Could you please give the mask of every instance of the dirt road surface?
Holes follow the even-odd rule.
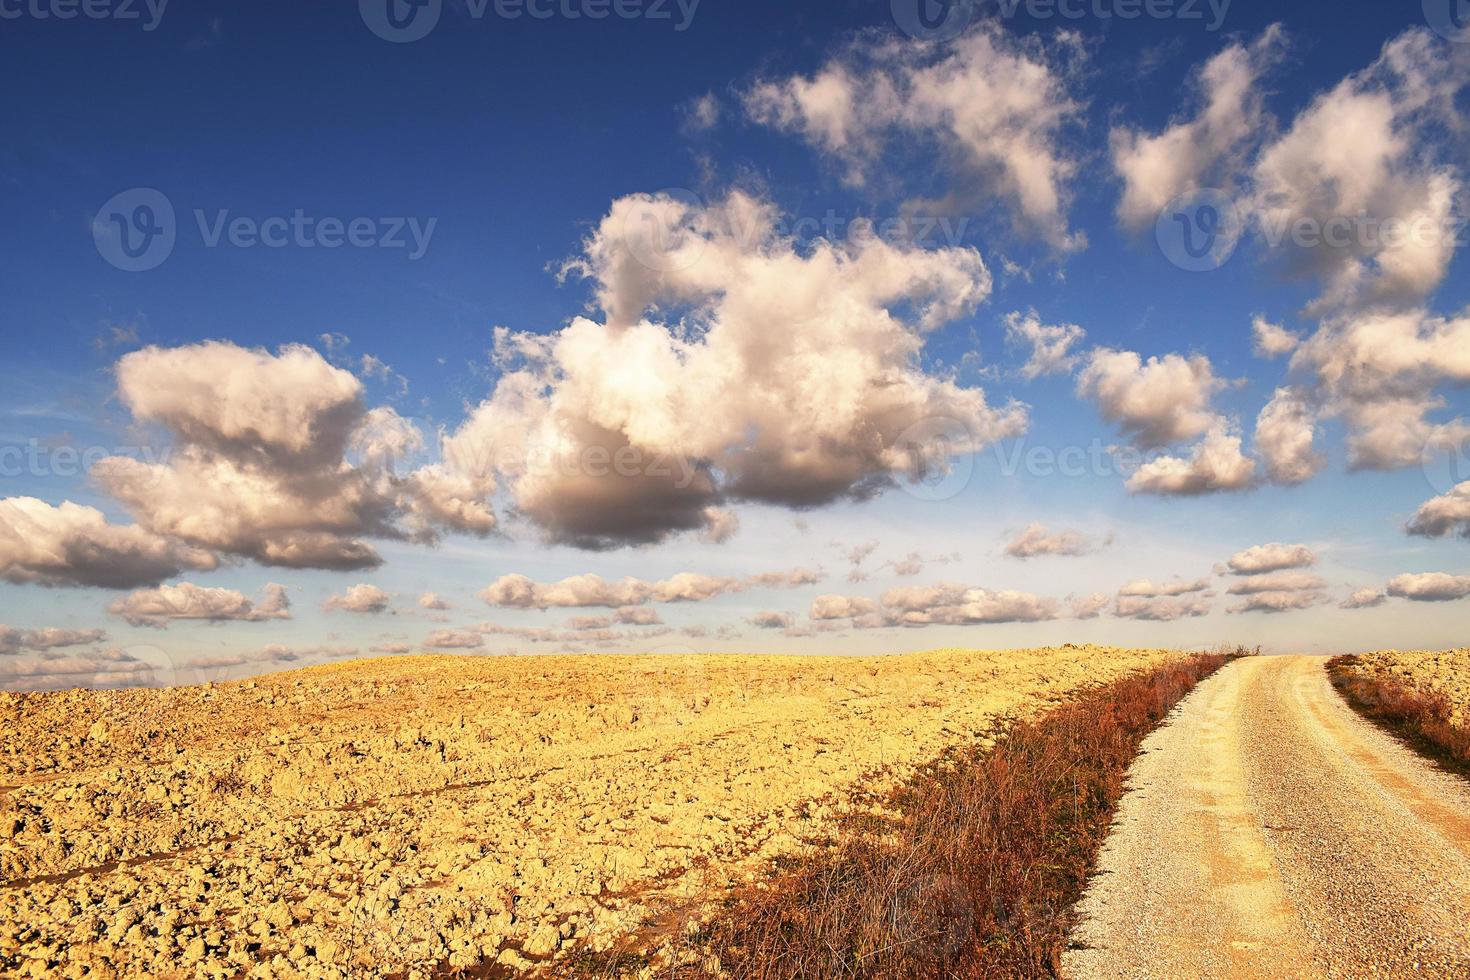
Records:
[[[1330,686],[1320,657],[1269,657],[1236,661],[1205,682],[1180,706],[1174,719],[1147,739],[1088,895],[1063,968],[1068,977],[1327,977],[1412,976],[1470,977],[1470,783],[1439,770],[1352,711]]]

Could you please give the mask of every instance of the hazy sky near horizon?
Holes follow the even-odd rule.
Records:
[[[1464,254],[1470,40],[1446,4],[1195,2],[633,2],[95,3],[74,17],[52,0],[0,0],[0,255],[7,384],[0,388],[0,689],[195,682],[375,653],[736,652],[847,653],[1074,643],[1200,647],[1229,642],[1314,652],[1458,646],[1470,621],[1470,286]]]

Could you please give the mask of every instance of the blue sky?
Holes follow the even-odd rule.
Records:
[[[97,507],[115,527],[138,527],[169,546],[194,546],[55,449],[102,456],[182,447],[178,417],[146,416],[119,389],[115,366],[130,353],[219,341],[254,351],[302,343],[362,385],[356,404],[389,408],[426,440],[400,472],[439,461],[438,432],[454,435],[512,369],[492,358],[493,330],[553,337],[579,315],[603,325],[597,277],[557,272],[607,235],[614,201],[665,191],[716,209],[734,190],[767,203],[783,223],[943,214],[958,233],[931,235],[911,248],[949,255],[974,249],[986,266],[987,293],[922,336],[914,370],[1029,407],[1026,429],[963,457],[941,494],[897,485],[874,498],[794,509],[772,495],[718,494],[740,529],[727,537],[672,532],[656,543],[590,550],[565,541],[499,478],[492,534],[438,526],[433,543],[369,536],[382,562],[367,568],[288,567],[212,544],[216,566],[100,590],[17,558],[26,531],[13,515],[9,558],[0,537],[0,622],[15,630],[105,630],[106,638],[0,656],[61,684],[74,675],[46,673],[43,651],[80,660],[107,652],[176,666],[207,654],[219,667],[178,667],[178,677],[230,676],[372,647],[422,649],[434,630],[554,629],[556,638],[478,631],[481,652],[663,649],[874,653],[943,646],[989,647],[1064,642],[1199,646],[1231,641],[1310,651],[1450,646],[1463,638],[1467,600],[1417,601],[1400,594],[1365,609],[1339,608],[1346,596],[1405,575],[1470,573],[1459,523],[1432,535],[1404,533],[1420,508],[1469,477],[1453,426],[1470,406],[1462,374],[1435,352],[1392,384],[1418,384],[1450,448],[1411,465],[1350,466],[1351,412],[1380,403],[1332,386],[1328,368],[1252,351],[1256,316],[1304,338],[1411,310],[1422,338],[1442,316],[1449,350],[1470,335],[1455,318],[1469,301],[1464,257],[1455,251],[1407,296],[1327,302],[1330,270],[1290,271],[1252,231],[1220,269],[1178,269],[1147,226],[1129,227],[1118,209],[1129,179],[1118,163],[1117,133],[1157,134],[1197,117],[1200,67],[1230,48],[1263,52],[1243,137],[1192,169],[1177,189],[1225,185],[1240,202],[1264,200],[1270,152],[1324,93],[1379,61],[1386,43],[1422,34],[1416,70],[1446,87],[1449,109],[1414,102],[1412,79],[1364,78],[1357,109],[1390,91],[1403,150],[1371,202],[1412,210],[1435,174],[1461,193],[1466,143],[1450,122],[1463,105],[1467,45],[1436,33],[1416,3],[1230,3],[1220,30],[1175,18],[1040,17],[1034,4],[1007,18],[987,6],[958,38],[922,43],[903,33],[890,2],[668,4],[669,18],[482,17],[452,0],[426,38],[391,44],[372,33],[358,5],[168,3],[157,20],[40,17],[49,3],[0,3],[0,78],[7,92],[0,158],[0,318],[9,370],[0,398],[0,447],[10,447],[0,497]],[[1096,349],[1209,360],[1205,414],[1239,436],[1256,469],[1246,484],[1189,495],[1140,492],[1110,468],[1071,477],[1005,463],[1015,451],[1125,446],[1131,431],[1083,382]],[[921,81],[885,110],[871,83],[940,63],[982,34],[997,51],[1052,70],[1065,121],[1038,137],[1068,167],[1060,220],[1087,245],[1063,247],[1025,229],[1033,218],[989,166],[968,170],[949,120],[918,111]],[[582,574],[656,582],[681,571],[732,579],[798,568],[821,569],[822,580],[790,587],[741,586],[702,603],[646,601],[665,626],[567,631],[569,617],[610,615],[611,606],[496,607],[477,593],[508,574],[547,584]],[[131,624],[108,608],[133,592],[186,581],[260,600],[268,582],[286,586],[292,618]],[[1314,557],[1287,570],[1321,579],[1285,613],[1230,612],[1232,576],[1215,568],[1248,547],[1303,543]],[[116,268],[95,233],[110,200],[157,190],[175,211],[173,251],[146,272]],[[1301,482],[1271,480],[1252,436],[1261,408],[1287,383],[1311,403],[1322,466]],[[311,220],[365,221],[375,242],[395,229],[404,247],[209,246],[210,227],[240,217],[253,225],[298,213]],[[1208,579],[1209,612],[1160,621],[1119,614],[1116,595],[1128,582]],[[861,97],[842,146],[827,143],[797,84],[839,64]],[[1067,369],[1025,378],[1029,349],[1007,339],[1006,315],[1031,311],[1039,324],[1082,327]],[[986,593],[946,605],[923,627],[898,625],[884,592],[944,584]],[[1087,554],[1008,558],[1005,545],[1033,522],[1085,537]],[[820,594],[870,599],[887,622],[813,621],[809,607]],[[322,603],[361,582],[390,594],[383,612],[324,611]],[[954,611],[1018,593],[1056,606],[1019,619]],[[659,325],[707,313],[685,295],[654,308]],[[1207,436],[1205,424],[1149,451],[1183,459]],[[1110,597],[1097,617],[1075,619],[1068,598]],[[169,385],[180,362],[158,363],[137,385]],[[845,551],[876,542],[853,582]],[[774,94],[763,119],[751,99],[761,84]],[[788,616],[783,629],[752,625],[764,612]],[[423,592],[445,597],[452,610],[421,609]],[[891,567],[914,552],[926,560],[910,575]],[[816,236],[802,235],[791,255],[810,257]],[[297,660],[262,658],[271,645],[296,652]]]

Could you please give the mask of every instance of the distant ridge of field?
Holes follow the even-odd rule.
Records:
[[[0,973],[89,962],[98,974],[233,976],[267,963],[275,976],[376,976],[498,959],[508,969],[525,969],[577,950],[619,948],[667,909],[696,907],[771,861],[829,833],[835,817],[948,749],[983,737],[1002,716],[1034,716],[1074,692],[1157,666],[1178,653],[1071,645],[1055,649],[982,652],[953,650],[883,657],[672,656],[406,657],[343,663],[207,687],[0,696],[0,720],[11,735],[0,761]]]

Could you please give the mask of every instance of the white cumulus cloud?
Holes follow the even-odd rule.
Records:
[[[364,583],[351,586],[343,595],[330,597],[324,604],[326,611],[344,611],[363,614],[373,614],[380,613],[388,609],[391,603],[391,596],[381,589],[373,585]]]
[[[136,626],[166,627],[170,621],[182,620],[255,622],[291,618],[290,603],[284,587],[273,583],[266,586],[263,599],[257,602],[234,590],[222,588],[206,588],[185,582],[177,585],[137,591],[111,604],[107,610]]]
[[[1388,582],[1386,592],[1391,596],[1417,601],[1431,602],[1452,601],[1470,596],[1470,576],[1459,576],[1435,572],[1402,574],[1393,578]]]
[[[1263,573],[1310,567],[1317,563],[1317,556],[1308,546],[1301,544],[1271,543],[1249,547],[1231,556],[1227,563],[1228,570],[1235,575],[1255,575]]]
[[[1086,238],[1068,227],[1067,213],[1077,162],[1065,146],[1064,135],[1083,109],[1070,92],[1082,50],[1074,34],[1064,34],[1050,51],[1034,40],[1012,38],[989,23],[967,32],[948,44],[861,42],[810,75],[764,80],[751,87],[744,98],[747,115],[756,122],[798,135],[842,166],[846,181],[857,186],[870,183],[887,146],[918,140],[936,146],[952,190],[947,202],[922,202],[948,210],[1000,199],[1009,209],[1015,229],[1038,237],[1061,252],[1083,247]]]

